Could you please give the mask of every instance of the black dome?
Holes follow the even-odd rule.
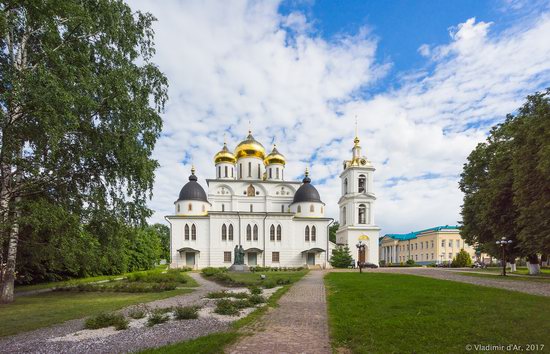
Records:
[[[186,183],[181,190],[177,201],[188,200],[195,200],[199,201],[208,202],[206,193],[202,187],[197,182],[197,177],[192,173],[189,177],[189,182]]]
[[[316,188],[310,183],[311,179],[307,176],[303,179],[303,183],[298,189],[294,195],[293,203],[306,202],[315,202],[322,203],[320,196]]]

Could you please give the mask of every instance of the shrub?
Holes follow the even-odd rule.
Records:
[[[406,264],[410,266],[411,265],[415,265],[415,261],[412,259],[408,259],[406,262]]]
[[[250,307],[254,306],[253,305],[248,299],[241,299],[233,301],[233,305],[238,309],[242,309]]]
[[[347,246],[341,247],[343,246],[340,246],[333,250],[331,257],[329,261],[332,266],[336,268],[347,268],[352,265],[353,259]]]
[[[267,302],[266,301],[265,297],[261,296],[262,295],[253,294],[248,297],[248,301],[253,305],[257,305],[263,303]]]
[[[256,286],[253,286],[249,287],[249,289],[250,293],[254,295],[258,295],[262,294],[263,290],[260,287]]]
[[[456,257],[452,260],[451,267],[467,267],[471,265],[472,264],[472,260],[470,255],[463,249],[461,249],[461,250]]]
[[[277,279],[276,284],[279,285],[283,285],[290,284],[291,282],[291,280],[287,278],[288,279]]]
[[[207,294],[207,298],[213,299],[224,298],[230,298],[244,299],[248,297],[248,294],[244,292],[235,293],[226,291],[221,291],[219,292],[211,292]]]
[[[85,329],[96,329],[108,327],[113,326],[118,330],[123,330],[128,328],[128,321],[122,314],[118,313],[102,313],[87,319],[85,323]]]
[[[193,319],[197,319],[199,317],[198,312],[199,308],[201,307],[193,306],[178,306],[174,308],[174,317],[179,320]]]
[[[262,284],[265,289],[270,289],[275,287],[276,285],[276,284],[273,280],[270,280],[263,282],[263,284]]]
[[[142,272],[130,274],[126,277],[129,282],[158,283],[180,283],[182,284],[187,283],[187,279],[180,269],[170,269],[164,273],[157,271]]]
[[[222,299],[217,301],[215,310],[213,311],[216,313],[223,315],[237,316],[240,312],[239,311],[234,304],[233,301],[226,299]]]
[[[170,317],[164,312],[158,311],[156,311],[161,309],[157,309],[150,314],[147,321],[147,327],[151,327],[158,324],[164,323],[168,321]]]
[[[148,307],[146,305],[142,304],[133,308],[129,311],[128,316],[134,319],[139,319],[144,318],[149,311]]]
[[[227,268],[223,267],[219,268],[213,267],[205,267],[207,268],[203,268],[201,272],[204,276],[209,277],[210,277],[217,274],[226,272],[227,270]]]

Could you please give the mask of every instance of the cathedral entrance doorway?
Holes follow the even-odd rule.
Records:
[[[251,266],[256,266],[257,264],[257,253],[255,252],[249,252],[248,255],[248,265]]]
[[[307,253],[307,265],[315,265],[315,253]]]
[[[364,249],[359,251],[358,261],[361,263],[367,262],[366,261],[366,250]]]
[[[186,252],[186,265],[190,267],[194,267],[195,263],[195,253],[193,252]]]

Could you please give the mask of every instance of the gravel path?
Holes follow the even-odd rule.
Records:
[[[550,296],[550,283],[537,282],[517,280],[515,279],[499,279],[495,277],[495,279],[457,274],[457,271],[451,270],[446,270],[434,268],[396,268],[382,268],[365,270],[368,272],[376,272],[393,273],[408,274],[428,277],[455,281],[483,286],[499,288],[514,291],[543,296]]]
[[[103,329],[104,336],[78,340],[68,340],[71,334],[83,329],[84,319],[72,320],[61,324],[16,335],[0,340],[0,353],[120,353],[136,351],[160,346],[182,341],[206,335],[210,333],[226,330],[231,323],[208,317],[194,320],[172,321],[152,327],[131,328],[121,331],[115,331],[111,329]],[[202,305],[208,301],[202,298],[209,292],[221,290],[225,288],[204,279],[197,273],[189,273],[200,285],[194,292],[147,303],[149,308],[159,308],[180,305]],[[127,313],[132,307],[128,307],[121,311]],[[58,338],[66,336],[64,341]]]
[[[325,289],[323,279],[325,271],[312,271],[293,286],[278,302],[279,306],[264,315],[260,322],[253,327],[253,336],[246,336],[225,351],[230,354],[247,353],[275,354],[284,353],[300,353],[331,354],[329,340]]]

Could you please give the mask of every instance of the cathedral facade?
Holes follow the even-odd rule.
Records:
[[[249,266],[294,267],[303,266],[324,268],[329,267],[328,261],[335,244],[329,241],[329,225],[335,220],[325,216],[325,206],[306,169],[302,182],[285,180],[286,158],[274,147],[267,155],[264,146],[249,133],[245,140],[239,143],[232,153],[226,145],[213,157],[217,178],[207,179],[208,193],[201,186],[193,168],[188,182],[183,186],[174,205],[174,214],[166,217],[170,224],[171,236],[171,267],[191,267],[197,269],[209,266],[220,267],[233,265],[235,245],[244,249],[244,263]],[[348,184],[346,188],[356,188],[353,178],[361,178],[363,189],[358,193],[345,193],[340,202],[349,213],[338,234],[338,243],[347,243],[356,239],[374,238],[375,227],[373,223],[372,214],[374,199],[372,192],[372,165],[356,160],[354,151],[354,157],[344,170],[342,182]],[[363,213],[356,222],[351,214],[356,212],[349,209],[353,207]],[[371,244],[366,261],[378,261],[370,252]],[[363,220],[368,220],[368,224],[360,224]],[[358,147],[357,137],[354,149]],[[368,210],[361,210],[367,204]]]

